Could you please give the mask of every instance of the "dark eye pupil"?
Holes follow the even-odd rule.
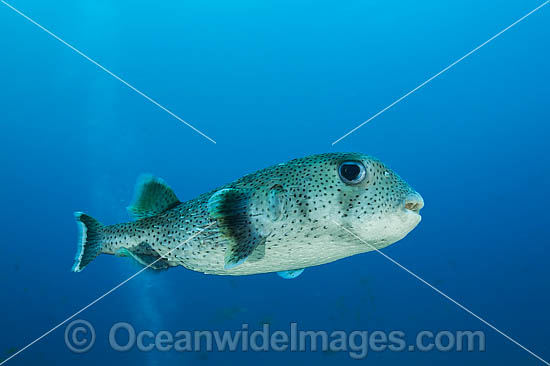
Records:
[[[341,175],[346,179],[350,181],[354,181],[358,179],[360,175],[361,170],[359,166],[355,164],[343,164],[341,167]]]

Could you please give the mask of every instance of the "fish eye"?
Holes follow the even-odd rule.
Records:
[[[353,161],[346,161],[341,163],[338,169],[339,175],[341,179],[344,183],[353,185],[358,184],[363,181],[366,176],[366,170],[363,164],[359,162]]]

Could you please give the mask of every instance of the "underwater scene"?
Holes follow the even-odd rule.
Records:
[[[0,229],[1,280],[0,365],[252,365],[355,364],[386,365],[550,365],[550,153],[550,0],[326,1],[47,1],[0,0],[0,162],[2,169]]]

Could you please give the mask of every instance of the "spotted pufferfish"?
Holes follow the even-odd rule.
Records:
[[[419,211],[424,205],[423,198],[395,173],[378,159],[359,153],[327,153],[300,158],[255,172],[186,202],[181,202],[167,184],[160,178],[145,175],[138,181],[134,200],[128,211],[135,221],[106,226],[84,213],[75,213],[80,230],[80,238],[73,271],[80,272],[100,253],[132,258],[141,264],[157,271],[179,266],[208,274],[227,275],[245,275],[276,272],[284,278],[293,278],[301,274],[304,268],[323,264],[354,255],[383,248],[402,239],[420,223]]]

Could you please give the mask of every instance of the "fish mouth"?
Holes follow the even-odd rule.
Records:
[[[416,192],[415,192],[408,194],[404,200],[404,209],[407,211],[412,212],[419,215],[420,210],[424,207],[424,201],[421,195]]]

